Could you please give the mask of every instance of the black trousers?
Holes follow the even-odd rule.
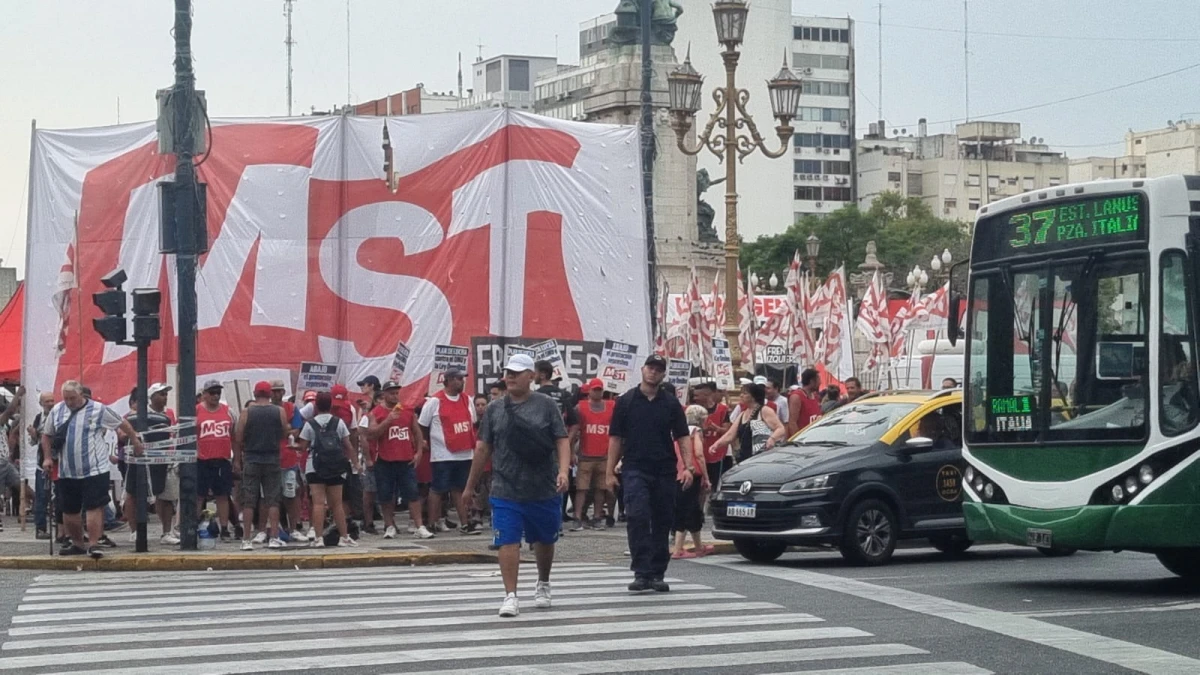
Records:
[[[626,466],[622,472],[628,543],[631,556],[631,568],[637,578],[662,579],[665,575],[670,559],[670,539],[674,517],[677,486],[675,472],[649,472]]]

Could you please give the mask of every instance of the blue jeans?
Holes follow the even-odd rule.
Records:
[[[46,473],[40,467],[35,472],[34,495],[34,517],[36,530],[41,531],[48,531],[47,513],[50,488],[50,482]]]
[[[631,558],[631,568],[637,578],[654,579],[663,579],[670,560],[670,539],[674,516],[676,493],[678,486],[674,472],[646,471],[625,465],[621,473],[627,528],[627,534]]]

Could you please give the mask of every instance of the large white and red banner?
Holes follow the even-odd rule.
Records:
[[[565,122],[504,109],[396,118],[329,117],[212,121],[211,151],[197,171],[207,186],[209,252],[198,261],[198,379],[290,379],[301,361],[337,364],[340,381],[351,384],[369,374],[388,377],[399,341],[410,349],[402,380],[410,396],[424,392],[437,345],[472,345],[495,338],[556,339],[563,345],[601,343],[608,339],[649,346],[650,332],[639,152],[636,128]],[[90,326],[99,313],[90,300],[102,277],[120,267],[128,273],[127,289],[152,286],[163,290],[163,338],[151,347],[150,380],[165,381],[167,365],[177,363],[174,257],[159,254],[158,182],[172,179],[174,157],[159,155],[153,122],[105,128],[34,132],[23,365],[30,398],[69,379],[81,379],[100,401],[124,401],[136,377],[134,349],[105,344]],[[393,145],[395,191],[384,181],[383,125]]]

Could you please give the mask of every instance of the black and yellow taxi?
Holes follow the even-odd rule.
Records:
[[[783,554],[789,546],[835,546],[848,561],[864,565],[880,565],[889,561],[899,540],[926,538],[940,551],[959,554],[969,546],[962,509],[962,392],[958,389],[940,391],[893,391],[870,394],[830,411],[792,438],[735,466],[723,476],[711,500],[715,537],[733,542],[739,554],[755,562],[771,562]]]

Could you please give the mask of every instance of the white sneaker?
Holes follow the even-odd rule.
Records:
[[[538,581],[535,588],[534,599],[536,607],[545,609],[551,607],[551,586],[550,582]]]
[[[267,539],[267,535],[265,531],[261,531],[256,534],[252,540],[254,544],[258,544],[260,545],[266,543]]]
[[[273,549],[278,549],[286,547],[283,541],[277,537],[270,539],[268,544],[268,548]]]
[[[339,542],[339,546],[344,547],[357,547],[359,546],[358,542],[353,539],[349,537],[342,537]]]
[[[406,530],[408,534],[413,535],[417,534],[417,528],[414,526],[409,526]]]
[[[383,538],[388,539],[394,539],[396,535],[396,528],[393,526],[388,526],[385,531]]]
[[[290,534],[290,538],[298,543],[304,543],[310,541],[310,537],[299,530],[295,530]]]
[[[172,533],[168,532],[163,534],[160,538],[160,543],[167,545],[176,545],[180,544],[180,540],[177,536]]]
[[[431,532],[424,526],[420,526],[417,530],[414,536],[419,539],[427,539],[434,538],[435,535]]]
[[[514,592],[506,595],[498,614],[501,617],[511,618],[519,615],[519,603],[517,595]]]
[[[318,537],[315,528],[310,527],[307,534],[308,541],[317,541]]]
[[[137,533],[136,529],[130,531],[129,536],[129,542],[135,544],[137,540]]]
[[[254,545],[251,540],[242,540],[241,547],[241,551],[254,551]]]
[[[320,548],[325,547],[325,543],[323,538],[313,539],[309,547]]]

